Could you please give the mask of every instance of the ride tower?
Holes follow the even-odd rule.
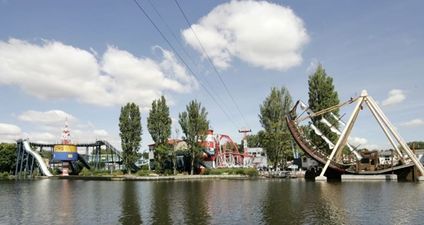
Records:
[[[54,145],[53,152],[53,160],[56,161],[61,161],[62,163],[62,176],[68,176],[69,174],[69,166],[71,162],[79,160],[78,159],[77,145],[73,144],[72,145],[70,131],[69,129],[68,122],[66,119],[64,129],[62,130],[62,134],[60,144],[58,144]]]

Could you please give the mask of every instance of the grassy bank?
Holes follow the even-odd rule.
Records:
[[[8,172],[0,172],[0,180],[8,180],[12,178],[9,174]]]
[[[245,175],[250,177],[254,177],[258,176],[258,172],[256,169],[252,168],[218,168],[214,169],[206,169],[205,175]]]

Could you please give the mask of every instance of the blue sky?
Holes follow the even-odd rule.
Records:
[[[57,142],[64,119],[68,117],[74,141],[89,142],[97,138],[105,138],[119,146],[118,121],[120,105],[133,100],[142,107],[143,149],[152,142],[146,126],[148,108],[152,100],[164,94],[171,105],[171,116],[175,121],[191,99],[198,99],[207,109],[211,126],[216,132],[228,134],[239,142],[241,136],[236,130],[245,126],[256,132],[261,128],[258,118],[259,106],[274,86],[288,88],[294,100],[301,99],[307,101],[307,80],[317,64],[322,63],[328,74],[334,78],[334,83],[342,101],[359,94],[365,88],[379,103],[405,140],[424,140],[424,103],[422,99],[424,87],[424,19],[422,1],[375,1],[369,2],[345,1],[274,1],[270,2],[232,1],[178,1],[206,51],[242,112],[241,116],[173,0],[151,1],[163,18],[158,17],[148,0],[138,1],[196,75],[192,74],[132,1],[15,1],[1,0],[0,5],[0,141],[10,141],[23,137],[36,141]],[[361,145],[372,147],[384,147],[389,145],[371,115],[365,112],[360,117],[352,134]],[[226,113],[211,98],[201,85],[207,86]],[[345,111],[348,115],[352,107],[346,107]]]

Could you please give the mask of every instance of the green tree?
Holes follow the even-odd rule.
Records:
[[[262,147],[263,144],[264,132],[265,131],[261,130],[256,134],[249,135],[246,137],[247,141],[247,146],[250,147]]]
[[[339,104],[338,94],[333,84],[333,79],[327,75],[324,69],[320,63],[313,75],[309,76],[309,102],[308,100],[309,107],[312,111],[317,112],[332,106]],[[334,144],[337,140],[337,135],[331,132],[330,128],[324,124],[319,121],[324,117],[331,123],[338,128],[338,124],[335,118],[328,113],[321,116],[313,117],[312,121],[315,126],[322,131],[323,135],[329,138]],[[328,145],[322,138],[317,135],[312,130],[309,132],[309,136],[312,142],[321,149],[328,153],[332,152],[331,151]],[[333,111],[333,114],[338,117],[339,115],[339,109]]]
[[[260,112],[259,116],[261,124],[264,129],[262,137],[261,143],[267,154],[269,160],[274,166],[275,169],[278,163],[282,162],[284,167],[288,157],[291,155],[291,136],[289,132],[285,118],[285,115],[288,113],[292,106],[292,99],[288,90],[284,87],[280,89],[273,87],[269,96],[264,101],[262,105],[260,105]]]
[[[0,146],[0,172],[11,172],[15,169],[16,157],[16,144],[1,143]]]
[[[200,154],[201,148],[200,143],[205,140],[207,132],[209,128],[209,122],[207,119],[207,112],[205,108],[201,106],[201,103],[196,100],[192,100],[186,107],[186,111],[179,114],[179,123],[181,127],[184,134],[184,138],[187,143],[189,150],[191,154],[191,174],[194,175],[194,162],[199,152]]]
[[[408,145],[410,149],[424,149],[424,141],[411,141],[413,142],[408,142],[407,145]]]
[[[165,97],[161,95],[161,98],[152,102],[152,107],[149,113],[147,120],[147,124],[148,130],[152,138],[155,143],[155,160],[159,168],[158,169],[164,168],[164,162],[168,157],[172,147],[168,143],[168,139],[171,134],[171,127],[172,121],[169,114],[169,107],[167,106]]]
[[[121,138],[122,156],[124,166],[126,167],[129,174],[131,174],[131,170],[134,164],[140,156],[138,152],[140,147],[142,131],[141,123],[141,119],[139,107],[134,103],[127,103],[125,106],[121,107],[121,111],[119,120],[120,136]]]

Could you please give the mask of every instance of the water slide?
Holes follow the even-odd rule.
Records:
[[[33,156],[36,160],[43,174],[43,175],[48,176],[53,176],[50,171],[49,171],[47,166],[43,159],[37,152],[32,150],[30,146],[28,141],[23,141],[23,146],[25,151]]]

